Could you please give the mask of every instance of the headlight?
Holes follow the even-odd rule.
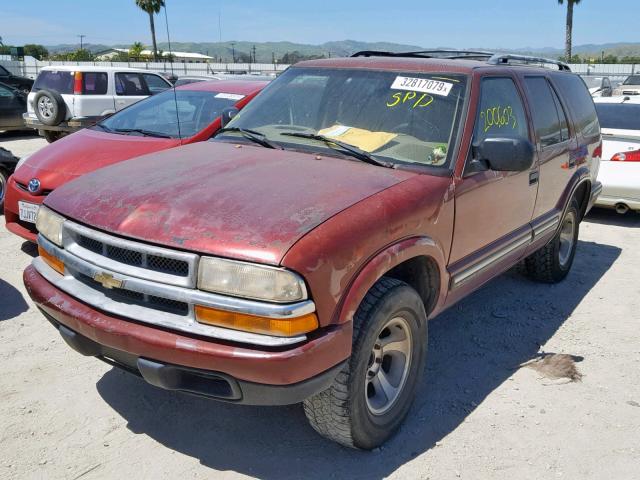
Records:
[[[306,287],[303,280],[294,273],[280,268],[218,258],[204,257],[200,260],[198,276],[198,288],[202,290],[239,297],[285,303],[307,299]]]
[[[36,227],[40,234],[52,242],[59,246],[62,246],[62,227],[65,219],[45,206],[41,206],[38,211],[36,222]]]
[[[32,154],[28,154],[20,159],[16,165],[14,171],[17,171],[27,160],[31,155]]]

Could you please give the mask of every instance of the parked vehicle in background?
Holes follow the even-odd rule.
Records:
[[[0,131],[11,130],[17,130],[26,129],[22,115],[27,111],[27,95],[21,90],[16,89],[10,86],[0,83]]]
[[[170,72],[164,71],[160,71],[159,74],[173,85],[175,86],[175,84],[178,78],[179,78],[177,74]]]
[[[4,148],[0,147],[0,210],[2,210],[4,203],[7,187],[8,180],[9,176],[14,170],[18,161],[18,158],[14,156],[11,152]]]
[[[629,75],[619,86],[614,89],[613,94],[614,96],[633,95],[640,95],[640,75]]]
[[[586,75],[581,77],[585,82],[590,93],[592,97],[611,97],[613,90],[609,77]]]
[[[111,67],[81,66],[43,67],[39,74],[28,97],[28,109],[24,116],[25,125],[38,130],[50,143],[66,134],[90,126],[107,116],[147,97],[161,92],[172,87],[171,83],[159,74],[145,70]]]
[[[94,126],[80,131],[42,149],[20,162],[19,167],[9,181],[5,215],[7,230],[35,243],[37,233],[35,222],[38,207],[49,193],[69,181],[93,170],[141,155],[209,139],[220,126],[220,113],[227,107],[243,108],[267,83],[263,82],[220,81],[194,84],[171,90],[142,101],[100,122]]]
[[[427,342],[428,320],[521,260],[530,278],[549,283],[561,281],[570,271],[577,248],[580,222],[600,191],[595,178],[602,140],[594,105],[583,81],[562,63],[537,58],[469,52],[436,51],[407,53],[363,52],[352,58],[313,60],[290,67],[211,140],[145,156],[97,171],[63,186],[46,198],[37,216],[39,256],[24,273],[26,289],[40,309],[73,349],[137,373],[152,385],[238,403],[257,404],[289,404],[303,401],[305,413],[315,431],[345,446],[367,449],[378,447],[398,429],[408,412],[423,372]],[[535,67],[542,61],[559,70]]]
[[[176,79],[175,86],[179,86],[186,85],[192,83],[207,81],[217,80],[217,78],[202,76],[180,76]]]
[[[603,143],[602,156],[598,178],[603,187],[602,193],[598,198],[596,205],[608,208],[613,208],[619,213],[623,214],[630,210],[640,211],[640,101],[633,97],[614,97],[609,99],[596,99],[596,108],[602,130]]]
[[[6,68],[0,64],[0,82],[4,84],[8,85],[21,91],[28,95],[32,87],[34,80],[27,77],[19,76],[12,73]]]

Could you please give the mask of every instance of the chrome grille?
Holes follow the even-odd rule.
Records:
[[[154,309],[177,315],[187,316],[189,313],[189,305],[185,302],[159,297],[152,295],[146,295],[142,293],[130,290],[117,288],[110,289],[104,288],[101,284],[89,277],[79,272],[75,271],[72,275],[79,281],[91,288],[102,293],[106,297],[114,301],[141,306]]]
[[[196,286],[197,266],[199,257],[195,254],[177,251],[117,237],[101,232],[67,221],[64,225],[63,240],[64,248],[78,257],[88,261],[99,267],[119,273],[157,282],[192,288]]]

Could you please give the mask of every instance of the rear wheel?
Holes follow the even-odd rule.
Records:
[[[33,102],[34,110],[37,117],[44,125],[54,126],[60,124],[64,119],[66,115],[66,105],[61,95],[57,92],[51,90],[43,89],[36,92]]]
[[[417,292],[404,282],[384,277],[366,295],[355,316],[352,354],[347,364],[338,375],[330,388],[304,401],[305,413],[313,428],[322,435],[345,446],[366,449],[372,449],[384,443],[400,427],[412,404],[416,388],[422,375],[426,351],[427,329],[427,319],[423,303]]]
[[[577,202],[574,198],[569,206],[561,222],[560,228],[553,239],[545,246],[528,257],[524,261],[524,268],[527,275],[531,278],[535,280],[547,283],[556,283],[564,279],[570,271],[574,258],[576,250],[579,231],[579,207]]]

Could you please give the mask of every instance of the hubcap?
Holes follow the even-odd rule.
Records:
[[[399,397],[406,382],[411,363],[411,331],[406,320],[401,317],[395,317],[386,323],[379,333],[370,355],[365,378],[365,393],[368,408],[373,415],[381,415],[387,412],[395,403]]]
[[[53,104],[51,100],[47,97],[41,97],[38,102],[38,107],[39,111],[43,117],[48,118],[52,117],[53,111]]]
[[[565,219],[560,232],[559,257],[559,264],[564,267],[569,261],[573,248],[574,244],[575,222],[574,216],[570,213]]]

